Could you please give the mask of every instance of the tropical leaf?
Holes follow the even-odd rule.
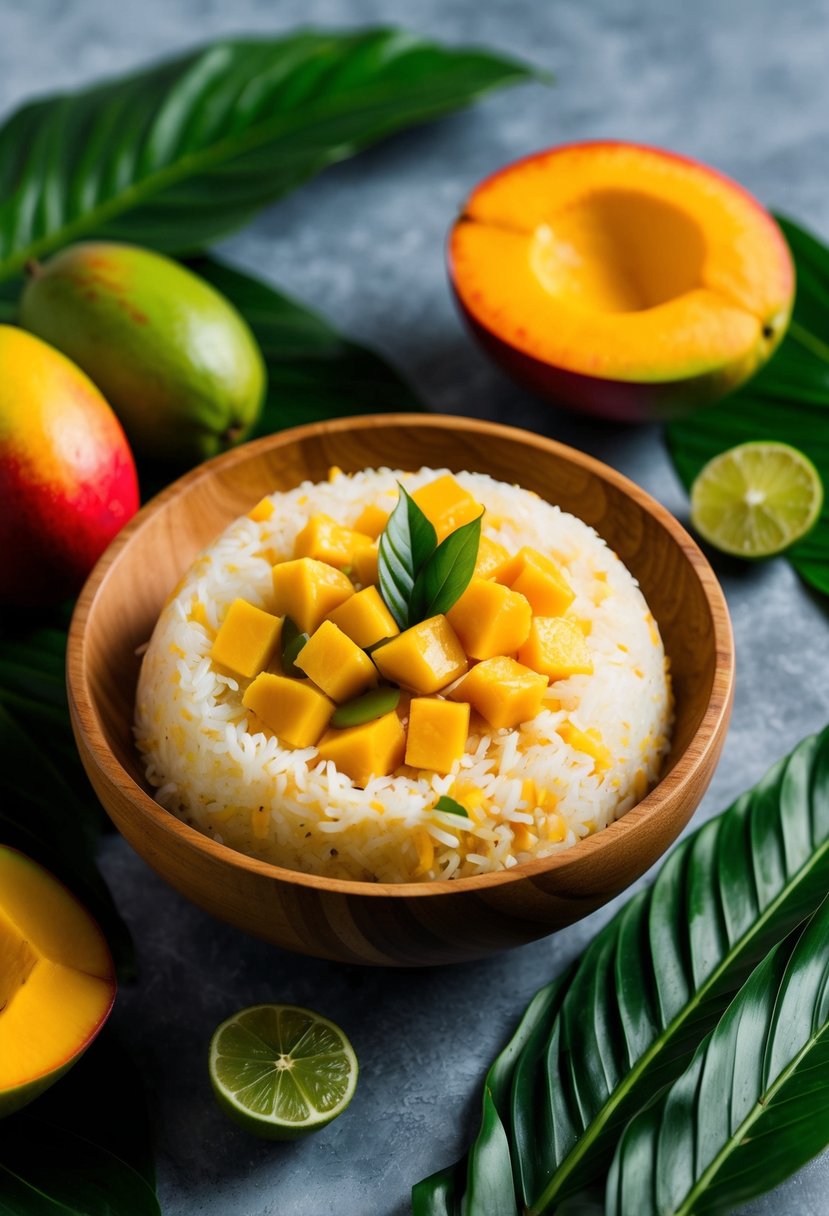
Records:
[[[776,1186],[829,1145],[829,901],[825,901],[803,931],[776,946],[748,979],[713,1031],[703,1041],[686,1071],[657,1101],[638,1114],[624,1129],[607,1182],[606,1216],[725,1216],[738,1206]]]
[[[635,895],[596,938],[580,961],[547,1034],[524,1047],[514,1068],[509,1116],[501,1121],[510,1142],[513,1181],[519,1202],[529,1215],[555,1211],[604,1179],[622,1128],[635,1113],[678,1076],[752,968],[767,952],[818,906],[829,886],[829,729],[806,740],[733,805],[680,844],[663,865],[652,887]],[[456,1185],[451,1216],[501,1216],[492,1209],[469,1206]]]
[[[193,251],[241,226],[256,212],[323,169],[394,132],[453,111],[494,88],[532,78],[529,67],[483,51],[443,48],[400,30],[382,28],[347,34],[308,30],[277,39],[223,41],[131,75],[78,92],[49,97],[22,107],[0,128],[0,279],[18,274],[29,259],[45,255],[70,242],[93,235],[130,241],[173,252]]]
[[[667,433],[669,449],[680,477],[688,488],[704,464],[714,456],[736,444],[751,440],[779,440],[793,445],[809,455],[829,489],[829,248],[790,220],[778,217],[795,259],[797,275],[797,294],[792,322],[782,345],[767,366],[740,390],[715,405],[668,424]],[[803,578],[824,594],[829,594],[829,497],[827,493],[821,517],[811,533],[786,553]]]
[[[379,585],[386,605],[400,628],[405,629],[414,622],[411,616],[412,597],[418,576],[424,565],[436,551],[437,540],[434,527],[416,502],[400,484],[398,500],[379,539],[378,566]]]
[[[409,612],[409,625],[449,611],[467,588],[474,572],[480,544],[482,511],[480,516],[457,528],[443,539],[427,559],[418,573],[412,590]]]

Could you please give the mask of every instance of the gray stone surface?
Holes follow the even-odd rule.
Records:
[[[829,236],[827,3],[816,0],[698,0],[692,5],[656,0],[488,0],[233,0],[143,0],[140,4],[99,0],[1,0],[0,103],[4,112],[25,97],[128,67],[222,33],[286,30],[298,23],[349,24],[396,21],[451,42],[478,41],[526,56],[558,73],[558,87],[523,86],[335,169],[270,211],[223,247],[224,255],[267,276],[399,363],[435,407],[518,423],[585,448],[627,473],[683,518],[688,507],[655,428],[627,430],[589,424],[545,408],[504,380],[468,341],[451,307],[443,266],[443,241],[454,210],[474,181],[506,161],[552,142],[607,135],[649,141],[700,157],[737,177],[763,199]],[[364,971],[281,954],[207,918],[168,889],[116,838],[104,845],[105,871],[138,942],[141,982],[122,991],[114,1021],[133,1046],[147,1079],[157,1120],[160,1195],[167,1216],[404,1216],[412,1182],[458,1155],[472,1129],[484,1067],[534,990],[578,952],[611,912],[610,907],[554,938],[477,965],[417,972]],[[829,721],[827,610],[804,590],[784,560],[749,568],[716,560],[734,618],[739,667],[735,712],[724,758],[695,822],[717,811],[803,736]],[[230,1126],[212,1103],[205,1067],[206,1044],[217,1021],[244,1004],[274,999],[309,1004],[333,1015],[352,1036],[363,1070],[350,1113],[319,1135],[294,1146],[263,1146]],[[829,1157],[749,1209],[756,1216],[825,1216],[829,1209]]]

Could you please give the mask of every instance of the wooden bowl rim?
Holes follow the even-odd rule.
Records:
[[[714,572],[698,546],[674,516],[635,483],[602,462],[567,445],[520,428],[455,415],[392,413],[339,418],[292,428],[241,445],[196,467],[169,485],[140,509],[101,556],[81,591],[70,624],[67,652],[67,684],[72,722],[99,767],[142,816],[150,817],[163,832],[213,859],[262,877],[334,894],[378,898],[420,898],[506,886],[555,871],[563,872],[622,842],[658,815],[667,796],[683,788],[706,769],[708,754],[728,718],[734,685],[734,642],[726,600]],[[570,462],[614,486],[652,516],[677,543],[701,584],[714,627],[715,667],[710,696],[699,726],[674,765],[641,802],[616,821],[560,853],[503,870],[461,878],[402,883],[389,883],[333,878],[288,869],[241,853],[188,826],[154,800],[123,768],[106,741],[87,677],[86,627],[96,599],[113,572],[124,549],[154,514],[194,485],[263,452],[326,435],[395,426],[470,432],[490,438],[516,440]]]

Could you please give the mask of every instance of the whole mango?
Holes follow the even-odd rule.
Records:
[[[82,243],[63,250],[43,265],[35,265],[21,301],[21,324],[65,353],[89,375],[116,411],[136,452],[159,459],[192,463],[215,455],[245,438],[258,418],[267,382],[263,358],[249,327],[232,304],[199,276],[165,256],[138,247],[112,243]]]
[[[121,425],[99,390],[70,360],[38,338],[16,327],[0,325],[0,582],[0,603],[23,605],[55,603],[78,590],[100,554],[139,507],[139,492],[134,460]]]

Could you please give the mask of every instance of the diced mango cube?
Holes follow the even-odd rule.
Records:
[[[575,750],[591,756],[594,760],[594,767],[600,771],[605,771],[611,767],[613,762],[612,754],[605,744],[599,731],[593,728],[584,731],[569,722],[564,722],[556,728],[558,733],[563,740]]]
[[[462,675],[467,669],[467,657],[459,640],[444,615],[437,615],[409,628],[373,652],[374,662],[385,678],[420,694],[435,693]]]
[[[303,632],[312,633],[329,614],[355,592],[353,585],[343,573],[328,564],[309,558],[300,558],[278,564],[273,569],[274,607],[278,613],[289,616]]]
[[[482,661],[496,655],[513,654],[524,643],[529,635],[532,617],[531,607],[525,597],[494,581],[473,577],[462,596],[447,613],[447,619],[459,638],[468,656]]]
[[[543,695],[547,686],[547,679],[507,656],[497,656],[477,664],[449,695],[454,700],[468,702],[494,729],[512,728],[535,717],[541,709]]]
[[[499,543],[487,537],[481,535],[474,573],[477,578],[496,578],[511,559],[508,550]]]
[[[264,522],[271,518],[274,511],[274,505],[270,498],[265,496],[254,506],[248,514],[248,518],[256,522]]]
[[[376,543],[361,546],[354,552],[353,569],[357,582],[364,588],[378,583],[378,565],[379,547]]]
[[[319,513],[311,516],[308,522],[296,537],[294,545],[294,558],[306,557],[326,563],[341,569],[352,565],[355,553],[358,548],[371,543],[372,538],[339,524],[332,518],[325,514]]]
[[[337,769],[349,776],[356,785],[364,788],[372,777],[389,775],[402,764],[405,750],[405,731],[396,713],[391,712],[371,722],[340,730],[329,730],[319,743],[319,759],[334,762]]]
[[[481,515],[482,507],[469,492],[462,488],[453,476],[446,474],[421,487],[411,495],[414,500],[433,525],[439,542],[457,528]]]
[[[464,753],[469,730],[470,708],[468,703],[457,703],[433,697],[418,697],[411,700],[409,710],[409,719],[405,758],[406,764],[419,769],[427,769],[442,774],[448,773]]]
[[[216,662],[245,678],[253,678],[267,666],[280,640],[282,625],[282,618],[267,612],[241,599],[236,599],[230,606],[211,647],[210,657]]]
[[[563,614],[575,597],[571,587],[554,562],[536,550],[525,546],[497,574],[497,580],[526,597],[536,615],[548,617]]]
[[[380,507],[369,503],[363,510],[355,522],[354,527],[355,531],[368,536],[375,541],[385,528],[389,518],[389,513]]]
[[[364,649],[385,638],[390,638],[399,634],[399,629],[376,587],[368,586],[352,596],[330,614],[329,620],[336,625],[358,646]]]
[[[563,618],[538,616],[533,618],[528,638],[518,651],[518,658],[521,663],[546,676],[553,682],[573,675],[593,673],[593,664],[584,635],[575,623]]]
[[[284,742],[298,748],[314,746],[319,741],[335,709],[335,704],[311,683],[262,671],[248,687],[242,698],[243,706],[252,711],[260,721]]]
[[[294,660],[295,666],[300,668],[328,696],[339,702],[347,701],[358,695],[377,682],[377,671],[370,657],[332,621],[326,619],[316,630]]]

